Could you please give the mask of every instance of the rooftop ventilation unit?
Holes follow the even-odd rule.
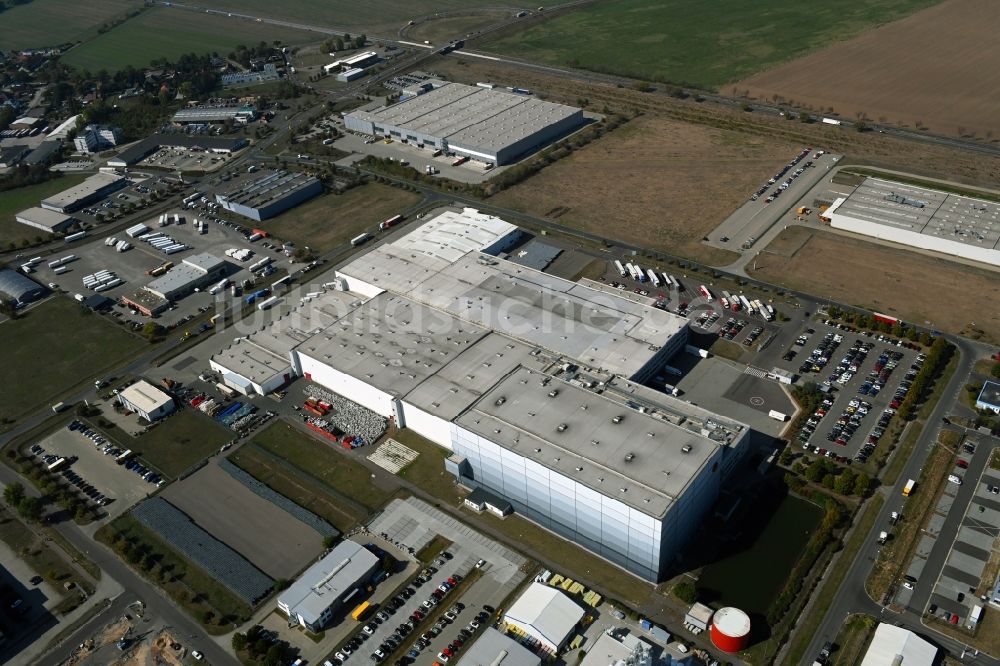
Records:
[[[692,448],[693,447],[690,444],[684,445],[681,449],[682,452],[686,454],[691,452]]]
[[[626,454],[624,458],[626,462],[630,462],[634,460],[635,458],[635,454],[630,452],[631,453]]]
[[[617,415],[611,419],[614,424],[620,424],[623,419],[624,418],[620,415]]]
[[[564,432],[568,427],[568,425],[564,423],[560,423],[556,428],[559,433]]]

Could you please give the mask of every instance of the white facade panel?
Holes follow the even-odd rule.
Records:
[[[968,259],[992,265],[1000,266],[1000,251],[987,247],[978,247],[970,244],[867,221],[860,220],[834,212],[833,214],[827,213],[833,228],[840,229],[878,239]]]
[[[413,430],[422,436],[447,449],[452,451],[451,423],[439,417],[429,413],[404,401],[403,404],[406,427]]]
[[[371,410],[386,418],[393,417],[393,397],[386,393],[362,381],[341,372],[303,353],[296,351],[302,368],[303,374],[306,378]]]
[[[348,291],[372,298],[386,291],[359,278],[348,276],[337,271],[335,274],[337,278],[345,280]]]

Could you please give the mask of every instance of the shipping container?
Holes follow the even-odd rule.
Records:
[[[615,260],[614,264],[616,269],[621,277],[626,277],[626,272],[620,260]]]
[[[773,409],[769,411],[768,416],[773,419],[784,422],[788,420],[788,416],[781,412]]]
[[[65,273],[69,271],[71,269],[67,266],[60,266],[56,268],[55,268],[53,272],[57,275],[60,275]]]
[[[357,236],[351,240],[351,244],[356,247],[363,244],[372,238],[372,234],[366,232]]]
[[[66,236],[64,239],[65,242],[71,242],[82,239],[86,236],[86,231],[81,231]]]
[[[660,281],[658,276],[656,272],[652,269],[647,269],[647,274],[654,287],[660,287]]]

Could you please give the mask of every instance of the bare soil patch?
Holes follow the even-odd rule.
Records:
[[[758,258],[756,271],[746,270],[752,276],[852,305],[866,307],[898,317],[906,321],[964,335],[977,335],[976,330],[983,332],[982,339],[996,343],[1000,338],[1000,311],[981,305],[993,301],[999,277],[996,273],[946,261],[938,258],[849,238],[821,230],[809,230],[810,238],[790,257],[777,256],[768,252]],[[774,242],[788,247],[790,240],[783,237],[792,232],[797,236],[801,231],[791,229],[782,233]]]
[[[532,178],[494,197],[498,204],[555,220],[560,224],[634,244],[715,264],[731,262],[737,255],[701,245],[701,239],[739,205],[764,180],[802,148],[795,144],[652,116],[640,116],[549,167]]]
[[[234,549],[267,574],[275,578],[292,578],[322,550],[322,538],[317,532],[276,506],[252,492],[216,465],[209,464],[183,482],[172,484],[164,493],[164,497],[178,508],[188,514],[199,526]]]
[[[790,101],[824,114],[831,109],[851,121],[862,111],[869,119],[911,127],[925,127],[936,134],[975,135],[990,139],[1000,128],[1000,116],[995,112],[1000,104],[1000,42],[995,31],[1000,22],[1000,4],[992,0],[949,0],[923,11],[736,83],[731,87],[759,99]]]

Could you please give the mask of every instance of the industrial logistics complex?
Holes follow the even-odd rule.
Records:
[[[1000,94],[988,79],[1000,9],[980,0],[870,0],[853,13],[810,4],[811,22],[776,0],[752,3],[572,2],[554,7],[315,2],[208,7],[153,2],[119,17],[97,2],[85,20],[50,0],[0,12],[0,304],[1,387],[0,664],[359,666],[1000,666],[1000,311],[994,305],[1000,258],[1000,190],[996,190]],[[913,77],[882,51],[895,39],[899,53],[935,62]],[[980,71],[975,79],[940,80],[950,59]]]
[[[702,516],[716,499],[723,481],[748,450],[749,427],[640,385],[686,346],[687,320],[663,310],[635,303],[615,293],[568,281],[497,258],[523,234],[517,227],[472,209],[440,214],[397,240],[381,245],[337,271],[336,286],[211,358],[211,365],[232,388],[267,393],[301,375],[451,450],[446,466],[461,484],[493,490],[526,516],[646,579],[656,581],[699,525]]]
[[[497,165],[506,164],[582,126],[585,120],[581,109],[543,101],[530,96],[475,86],[433,80],[423,83],[415,95],[403,99],[398,103],[372,111],[355,111],[345,115],[345,128],[362,134],[407,142]]]

